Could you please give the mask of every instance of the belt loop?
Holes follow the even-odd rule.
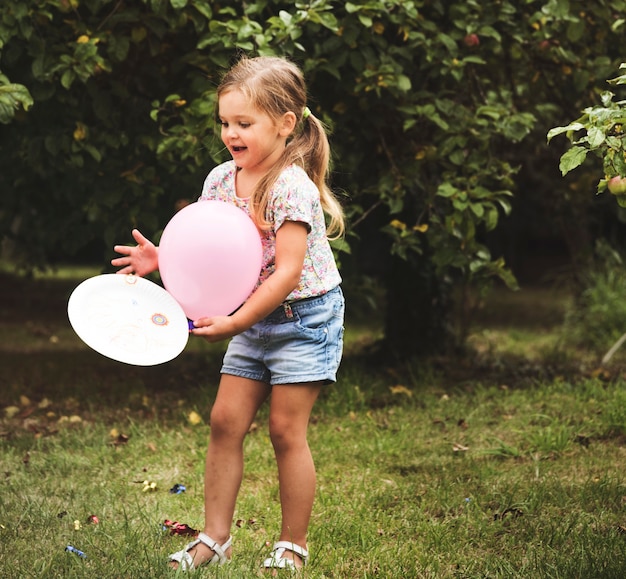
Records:
[[[288,302],[283,302],[283,307],[285,314],[288,319],[292,319],[293,317],[293,312],[291,306]]]

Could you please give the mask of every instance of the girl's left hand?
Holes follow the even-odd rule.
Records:
[[[240,332],[231,316],[215,316],[210,318],[204,318],[194,321],[195,328],[191,330],[191,334],[205,338],[208,342],[218,342],[230,338]]]

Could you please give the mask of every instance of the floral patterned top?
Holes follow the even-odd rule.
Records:
[[[289,295],[286,301],[293,301],[321,295],[331,290],[342,282],[326,233],[326,226],[318,189],[302,168],[293,165],[286,168],[278,178],[272,189],[268,206],[268,221],[273,225],[270,230],[260,232],[263,250],[263,264],[256,288],[271,275],[275,268],[275,256],[276,232],[285,221],[301,222],[307,225],[309,232],[307,236],[307,247],[302,274],[299,284]],[[213,169],[206,178],[199,201],[208,200],[218,200],[234,204],[250,214],[249,199],[240,198],[236,196],[235,186],[236,166],[234,161],[227,161]]]

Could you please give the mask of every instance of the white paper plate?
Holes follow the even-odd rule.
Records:
[[[164,363],[178,356],[185,349],[189,334],[188,320],[181,307],[173,297],[162,287],[146,279],[132,275],[104,274],[87,279],[74,289],[68,301],[68,316],[73,329],[88,346],[109,358],[132,365],[147,366]]]

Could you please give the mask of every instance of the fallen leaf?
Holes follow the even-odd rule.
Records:
[[[398,394],[403,394],[409,397],[412,397],[413,393],[413,392],[406,387],[402,385],[397,385],[395,386],[391,386],[390,389],[391,393],[395,395]]]
[[[456,452],[466,451],[470,448],[459,443],[454,443],[453,446],[453,451]]]
[[[37,405],[38,408],[40,409],[44,409],[48,408],[51,404],[51,401],[47,398],[43,398]]]
[[[200,415],[196,412],[195,411],[191,411],[188,415],[188,421],[190,424],[194,426],[199,424],[202,423],[202,419]]]
[[[505,517],[509,516],[513,518],[518,518],[523,516],[523,511],[519,509],[515,508],[507,508],[500,514],[494,514],[494,520],[501,520],[505,519]]]
[[[112,444],[116,447],[125,444],[129,441],[129,436],[122,433],[119,433],[112,442]]]
[[[9,407],[5,407],[4,411],[5,415],[6,418],[10,419],[12,418],[19,413],[20,409],[19,407],[15,406],[7,406]]]
[[[591,438],[587,436],[583,435],[576,435],[574,441],[582,446],[587,447],[589,447],[591,440]]]
[[[34,406],[30,406],[25,408],[18,414],[19,418],[26,418],[32,414],[36,409],[36,407]]]

